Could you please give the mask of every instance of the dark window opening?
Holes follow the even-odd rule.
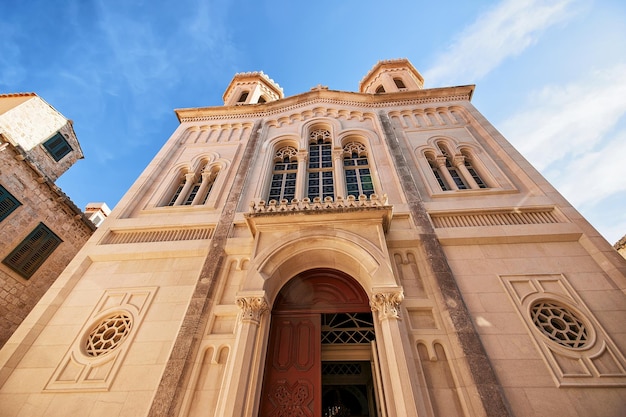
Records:
[[[10,193],[2,186],[0,184],[0,222],[6,218],[16,209],[22,204]]]
[[[61,239],[42,223],[40,223],[2,262],[26,279],[30,278],[51,254],[62,241]]]
[[[57,132],[54,136],[42,144],[44,147],[57,163],[65,156],[73,150],[63,135]]]

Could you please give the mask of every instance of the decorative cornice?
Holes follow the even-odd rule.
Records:
[[[301,200],[295,199],[290,201],[285,199],[279,201],[273,200],[266,202],[262,200],[258,202],[252,201],[250,205],[249,213],[265,213],[286,212],[309,211],[318,211],[322,210],[329,211],[347,208],[378,207],[383,207],[387,206],[387,196],[386,194],[379,198],[376,194],[372,194],[369,198],[363,194],[357,198],[351,195],[346,198],[339,196],[334,201],[332,197],[326,197],[322,200],[320,197],[316,197],[311,201],[308,197]]]
[[[237,305],[241,311],[241,315],[240,317],[242,322],[247,322],[259,325],[261,317],[265,312],[269,310],[267,303],[263,297],[239,297],[235,300]]]
[[[384,97],[371,94],[367,94],[329,90],[315,90],[264,104],[255,104],[244,106],[226,106],[199,108],[176,109],[175,112],[180,122],[193,122],[239,118],[260,118],[296,110],[313,104],[322,103],[331,105],[359,107],[369,109],[376,109],[388,107],[398,107],[431,103],[440,103],[458,101],[470,101],[473,93],[474,85],[440,88],[384,94]],[[334,98],[342,95],[351,97],[352,99]]]
[[[402,291],[394,291],[390,292],[380,292],[372,294],[370,305],[373,311],[378,312],[378,317],[380,321],[392,318],[398,319],[400,318],[399,307],[403,300],[404,296]]]

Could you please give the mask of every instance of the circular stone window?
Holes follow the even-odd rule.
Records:
[[[563,346],[570,348],[581,348],[585,346],[589,339],[588,330],[585,324],[574,312],[558,303],[544,300],[539,300],[530,309],[532,321],[543,334],[553,341],[558,343]]]
[[[100,356],[109,352],[116,348],[128,335],[131,329],[132,324],[132,320],[130,316],[124,313],[117,313],[102,320],[90,333],[87,337],[85,345],[86,353],[90,356],[95,357]]]

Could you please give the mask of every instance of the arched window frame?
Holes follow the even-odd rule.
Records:
[[[346,188],[346,196],[352,195],[356,197],[363,195],[369,196],[375,193],[372,172],[369,162],[367,148],[362,142],[353,139],[346,142],[342,148],[343,154],[343,171]]]
[[[333,143],[330,129],[323,127],[317,127],[310,129],[308,137],[308,156],[307,173],[306,196],[312,200],[316,197],[320,197],[322,200],[326,197],[330,197],[335,198],[335,189],[333,155]]]
[[[177,181],[174,182],[176,185],[170,189],[170,196],[164,206],[200,206],[206,203],[220,170],[218,165],[203,162],[196,171],[180,171]]]
[[[474,155],[474,151],[465,146],[461,147],[452,146],[446,140],[437,140],[432,145],[432,147],[424,151],[423,154],[439,186],[442,191],[487,189],[491,187],[488,182],[484,180],[482,165],[474,162],[478,160]]]
[[[381,94],[386,92],[384,87],[382,84],[378,86],[375,91],[376,94]]]
[[[240,95],[238,100],[237,103],[238,104],[244,104],[248,98],[249,94],[249,92],[247,91],[243,91]]]
[[[407,87],[401,77],[394,77],[393,79],[394,83],[399,90],[406,90]]]
[[[296,197],[298,162],[297,158],[298,152],[296,148],[290,145],[285,145],[280,147],[276,150],[274,155],[272,172],[268,194],[268,201],[273,200],[279,201],[283,199],[290,201]]]

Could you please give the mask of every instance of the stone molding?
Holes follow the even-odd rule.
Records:
[[[262,200],[258,202],[252,201],[250,205],[249,213],[291,212],[304,211],[331,210],[347,208],[376,207],[387,207],[387,194],[380,197],[373,193],[369,198],[365,195],[361,195],[357,198],[351,195],[346,198],[339,196],[334,201],[332,197],[326,197],[323,199],[316,197],[312,200],[305,198],[301,200],[295,199],[290,201],[285,199],[279,201],[271,200],[268,202]]]

